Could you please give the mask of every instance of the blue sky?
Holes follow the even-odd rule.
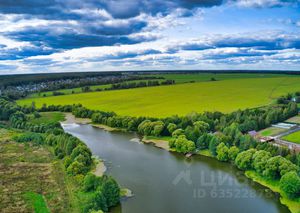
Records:
[[[170,69],[174,70],[195,69],[248,69],[263,70],[267,69],[290,70],[300,70],[300,0],[145,0],[7,0],[0,2],[0,74],[47,72],[83,71],[146,70],[159,70]]]

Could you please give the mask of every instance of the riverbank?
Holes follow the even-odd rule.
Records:
[[[272,192],[280,194],[280,203],[288,207],[289,210],[293,213],[300,213],[300,200],[298,201],[289,199],[285,194],[279,187],[279,181],[269,180],[267,180],[254,171],[245,171],[245,176],[255,182],[271,190]],[[197,152],[197,154],[208,157],[216,159],[209,151],[209,150],[205,149],[207,150],[201,150]]]
[[[97,128],[103,129],[103,130],[111,132],[116,131],[125,132],[125,130],[124,129],[116,128],[111,127],[106,125],[100,124],[96,124],[91,122],[93,121],[89,118],[79,118],[75,117],[72,113],[64,113],[65,116],[65,120],[60,123],[65,124],[75,124],[73,123],[80,124],[89,124],[94,127]]]
[[[60,123],[65,124],[75,124],[73,123],[80,124],[88,124],[94,127],[105,130],[106,131],[112,132],[115,131],[122,131],[122,129],[113,128],[105,125],[97,124],[93,124],[90,118],[77,118],[71,113],[64,113],[65,117],[65,120]],[[105,173],[107,169],[105,165],[103,160],[97,157],[95,157],[94,160],[94,164],[95,166],[93,170],[92,168],[92,173],[97,176],[102,177]],[[129,198],[134,196],[131,190],[127,188],[121,188],[120,196],[123,198]]]
[[[97,158],[95,157],[94,159],[95,167],[92,171],[94,175],[95,174],[97,176],[102,177],[105,173],[107,169],[102,159],[99,159],[97,156]]]
[[[71,113],[64,113],[65,117],[65,120],[60,123],[65,124],[75,124],[73,123],[80,124],[89,124],[91,121],[91,119],[85,118],[77,118]]]
[[[167,139],[163,140],[163,139],[153,137],[145,136],[144,136],[142,140],[142,142],[148,144],[152,144],[157,147],[160,148],[164,149],[168,151],[170,151],[169,142]]]
[[[279,181],[269,180],[267,180],[254,171],[246,171],[245,173],[246,177],[250,178],[253,181],[259,184],[268,188],[274,192],[280,194],[280,201],[283,205],[287,206],[292,213],[300,213],[300,201],[294,200],[289,199],[285,193],[283,192],[282,191],[279,186]]]
[[[281,195],[280,202],[284,205],[288,207],[292,213],[300,213],[299,208],[300,210],[300,202],[295,201],[291,200],[286,196],[282,193],[278,187],[276,189],[276,184],[271,184],[267,182],[262,178],[254,174],[249,175],[249,171],[246,175],[246,177],[262,185],[263,186],[270,188],[273,192],[278,193]],[[168,137],[162,137],[144,136],[141,141],[146,144],[152,144],[157,147],[163,149],[167,151],[172,151],[169,146],[169,140],[172,138]],[[88,124],[97,128],[103,129],[103,130],[112,132],[113,131],[122,131],[122,130],[115,128],[114,128],[99,124],[91,124],[89,121]],[[196,153],[200,155],[213,158],[215,159],[208,150],[201,150]],[[80,122],[86,122],[91,119],[86,119],[82,121],[81,119],[76,119],[74,115],[69,115],[69,121]],[[101,166],[99,166],[99,171],[102,171]]]
[[[109,132],[119,131],[120,132],[124,132],[124,130],[122,129],[110,127],[106,125],[100,124],[98,124],[90,123],[90,125],[96,128],[99,128]]]

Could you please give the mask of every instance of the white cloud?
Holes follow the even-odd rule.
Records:
[[[256,7],[261,8],[272,7],[287,6],[294,5],[300,2],[298,1],[300,0],[235,0],[230,0],[229,3],[234,4],[241,7]]]

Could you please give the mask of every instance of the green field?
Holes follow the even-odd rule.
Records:
[[[146,75],[144,76],[151,77],[161,77],[167,80],[175,80],[176,84],[184,83],[197,82],[205,82],[209,81],[213,78],[218,81],[223,80],[228,80],[246,78],[255,78],[260,77],[258,78],[275,77],[281,77],[284,75],[274,74],[226,74],[200,73],[197,73],[193,74],[164,74],[150,75]],[[77,88],[65,89],[55,90],[56,92],[60,92],[66,94],[64,95],[82,93],[82,87],[75,87]],[[53,96],[53,91],[46,91],[48,92],[34,93],[29,95],[28,98],[46,97]],[[91,91],[96,91],[97,89],[101,89],[103,90],[109,88],[111,88],[112,84],[107,84],[103,85],[96,85],[90,86]],[[131,83],[136,82],[134,83],[142,82],[146,82],[149,80],[133,80],[131,81],[125,81],[122,83]],[[148,79],[151,80],[156,80],[160,82],[164,80],[160,79]]]
[[[285,129],[276,127],[271,127],[267,128],[259,132],[260,135],[263,136],[275,136],[284,132],[288,130]]]
[[[60,105],[80,103],[90,109],[97,109],[107,111],[113,111],[121,115],[165,117],[176,114],[180,115],[184,115],[193,111],[199,112],[208,111],[215,111],[230,112],[239,109],[251,108],[268,105],[273,102],[275,98],[290,92],[300,91],[300,76],[274,75],[265,75],[233,74],[236,77],[228,76],[230,74],[223,74],[224,80],[212,81],[208,81],[193,83],[178,84],[174,85],[131,89],[76,94],[39,98],[30,98],[17,101],[22,105],[29,105],[34,101],[36,106],[40,107],[45,103],[48,105],[53,104]],[[175,78],[173,77],[188,79],[198,79],[192,75],[201,75],[199,74],[185,75],[187,76],[177,75],[169,78]],[[201,76],[198,80],[205,77]],[[221,79],[221,73],[218,78]]]
[[[293,133],[286,136],[282,137],[282,139],[287,141],[296,143],[300,144],[300,131]]]
[[[300,124],[300,115],[293,117],[285,121],[291,123]]]
[[[59,112],[44,112],[40,113],[40,115],[42,117],[36,118],[35,119],[33,115],[30,115],[30,117],[29,121],[34,124],[45,124],[54,123],[62,121],[64,121],[65,117],[63,113]]]
[[[242,73],[244,74],[237,73],[239,74],[233,73],[206,73],[180,74],[176,73],[178,74],[166,74],[148,75],[151,76],[162,77],[169,80],[175,80],[176,83],[200,82],[204,82],[209,81],[213,78],[218,81],[225,80],[241,79],[246,78],[265,78],[282,77],[287,75],[277,74],[256,74]]]

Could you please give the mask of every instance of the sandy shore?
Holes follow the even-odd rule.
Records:
[[[65,121],[61,122],[63,124],[71,124],[75,123],[80,124],[86,124],[91,123],[91,119],[85,118],[77,118],[71,113],[64,113],[65,115]]]
[[[106,167],[103,161],[98,159],[96,161],[96,167],[93,172],[96,176],[101,176],[99,177],[103,176],[107,168]]]
[[[102,129],[106,131],[112,132],[113,131],[121,131],[119,129],[111,127],[101,124],[90,124],[91,126]]]
[[[156,145],[156,147],[164,149],[168,151],[170,150],[168,141],[156,139],[148,139],[144,138],[143,137],[142,142],[147,143],[154,144],[155,147]]]

